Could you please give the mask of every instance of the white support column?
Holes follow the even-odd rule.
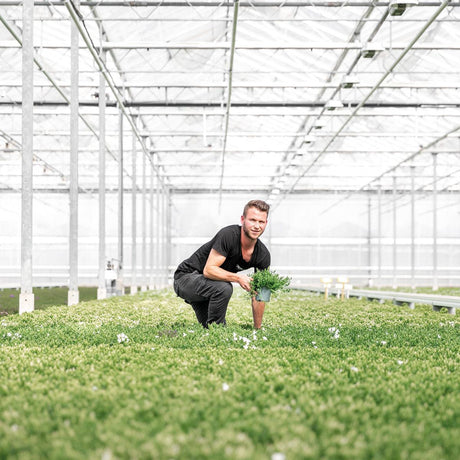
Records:
[[[155,266],[155,272],[156,286],[157,288],[161,287],[161,272],[160,268],[161,262],[161,216],[160,199],[160,195],[161,191],[159,178],[157,178],[156,197],[156,213],[157,217],[156,222],[156,243]]]
[[[415,166],[411,165],[411,209],[411,269],[411,285],[413,291],[416,287],[415,276]]]
[[[142,276],[141,291],[143,292],[147,291],[147,273],[146,269],[147,263],[147,223],[146,182],[146,167],[147,169],[146,160],[146,156],[144,153],[142,156]]]
[[[33,82],[34,63],[33,58],[33,32],[34,0],[24,0],[22,12],[23,19],[22,30],[22,114],[22,186],[21,197],[22,201],[21,250],[21,291],[19,301],[19,314],[34,311],[34,298],[32,280],[32,244],[33,228],[32,224],[33,204]]]
[[[150,257],[149,259],[150,263],[150,267],[149,274],[150,272],[149,283],[149,289],[152,290],[155,288],[154,272],[155,268],[154,255],[154,211],[155,213],[154,204],[154,189],[155,185],[154,180],[155,176],[154,165],[155,157],[152,153],[152,164],[150,170],[150,215],[149,213],[150,221],[150,238],[149,249]]]
[[[169,284],[169,269],[171,262],[171,245],[172,241],[171,234],[171,223],[172,205],[171,198],[170,189],[168,188],[165,195],[166,200],[165,207],[166,205],[165,228],[165,285],[168,286]]]
[[[378,264],[377,275],[378,285],[381,286],[383,285],[382,280],[382,211],[381,184],[379,184],[377,190],[378,203],[377,230],[377,256]]]
[[[372,213],[372,207],[371,194],[369,189],[368,198],[368,253],[368,286],[371,287],[373,286],[372,271]]]
[[[137,280],[137,211],[137,167],[136,136],[134,130],[132,133],[132,226],[131,230],[132,238],[132,248],[131,263],[132,267],[131,284],[130,292],[132,296],[138,292]],[[135,118],[132,122],[136,123]]]
[[[393,281],[392,285],[393,289],[397,289],[397,275],[396,277],[397,269],[397,214],[396,197],[396,193],[397,181],[396,176],[393,176]]]
[[[120,107],[119,120],[119,154],[118,161],[119,159],[118,169],[119,167],[118,176],[118,267],[116,283],[116,295],[124,295],[123,265],[124,267],[123,258],[123,240],[124,236],[123,232],[124,214],[124,205],[123,201],[124,199],[123,154],[123,139],[124,135],[123,128],[123,113]]]
[[[437,242],[437,153],[432,153],[433,159],[433,282],[432,287],[433,291],[438,291],[438,270],[437,249],[438,251]]]
[[[68,303],[69,306],[79,303],[78,278],[78,145],[78,133],[79,103],[79,34],[78,29],[75,23],[71,22],[70,26],[71,30],[71,87],[70,110],[70,160],[69,183],[69,280]],[[79,7],[79,0],[75,0],[75,7]]]
[[[99,74],[99,192],[98,197],[99,203],[99,221],[98,238],[99,242],[98,247],[98,280],[97,299],[104,299],[107,297],[106,274],[107,256],[106,258],[106,244],[105,240],[106,234],[106,191],[105,172],[106,168],[105,157],[106,152],[105,139],[105,117],[106,95],[105,79],[101,71]],[[101,59],[105,62],[105,56],[106,52],[102,51]]]
[[[168,283],[168,229],[168,191],[164,190],[163,194],[162,205],[162,257],[163,267],[162,274],[162,283],[163,287],[166,287]]]

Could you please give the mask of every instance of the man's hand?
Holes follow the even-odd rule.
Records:
[[[251,290],[250,284],[251,278],[245,274],[237,274],[238,279],[237,280],[239,284],[245,291],[250,292]]]

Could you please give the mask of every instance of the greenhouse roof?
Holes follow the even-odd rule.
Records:
[[[100,93],[105,90],[106,185],[110,189],[118,188],[118,151],[122,148],[125,177],[132,177],[133,137],[139,162],[146,158],[163,185],[174,192],[215,193],[257,191],[275,204],[291,193],[335,192],[349,194],[364,190],[408,189],[458,191],[460,184],[460,2],[409,0],[405,3],[358,1],[36,1],[34,11],[34,190],[65,191],[69,189],[71,70],[71,29],[78,31],[79,185],[82,191],[98,190],[100,136]],[[0,189],[21,190],[22,112],[22,2],[0,0]]]

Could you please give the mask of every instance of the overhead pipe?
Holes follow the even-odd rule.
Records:
[[[276,186],[275,181],[279,179],[287,168],[286,162],[289,157],[289,150],[296,148],[297,139],[293,139],[289,145],[285,155],[284,156],[281,166],[278,166],[275,172],[276,176],[274,175],[271,182],[271,189]],[[336,62],[334,67],[328,76],[327,81],[329,84],[333,77],[345,59],[348,53],[348,49],[344,49]],[[361,30],[364,25],[364,20],[370,16],[375,7],[372,5],[367,9],[354,30],[351,39],[360,33]],[[307,115],[301,124],[298,129],[298,133],[308,134],[312,131],[312,127],[305,133],[303,133],[308,120],[313,117],[317,120],[323,115],[325,108],[323,103],[320,113],[317,115]],[[322,87],[321,90],[316,98],[316,102],[320,101],[326,91],[326,87]],[[352,64],[347,73],[347,76],[357,63],[356,59]],[[339,89],[335,85],[334,88],[336,88],[330,99],[334,98]]]
[[[158,169],[155,169],[156,168],[152,161],[150,153],[145,144],[131,116],[127,111],[124,103],[111,77],[110,73],[101,59],[85,29],[82,27],[79,19],[81,15],[70,0],[64,0],[65,5],[71,17],[78,29],[80,34],[87,46],[87,47],[100,71],[104,77],[114,96],[122,113],[127,119],[141,146],[144,153],[147,157],[158,176],[160,179],[160,174]]]
[[[34,54],[33,60],[39,71],[41,71],[43,74],[65,101],[66,105],[70,105],[71,102],[70,99],[42,65],[38,59]],[[18,35],[0,13],[0,20],[6,28],[22,48],[23,44],[22,40]],[[79,113],[79,117],[83,122],[95,136],[98,140],[99,137],[97,132],[81,113]],[[116,159],[114,153],[107,148],[107,152],[111,155],[113,159]],[[38,103],[34,100],[34,106]],[[40,159],[41,163],[45,160]],[[59,174],[62,176],[64,174]]]
[[[225,116],[225,120],[223,141],[221,159],[221,170],[219,188],[219,203],[218,207],[220,212],[222,200],[222,194],[223,182],[225,167],[225,157],[227,140],[228,132],[229,118],[231,103],[232,88],[233,66],[235,48],[237,27],[238,16],[238,12],[239,0],[235,0],[234,3],[233,17],[232,32],[231,46],[229,68],[229,72],[227,102]]]
[[[124,73],[119,63],[116,55],[113,50],[114,49],[109,49],[108,51],[120,75],[123,75]],[[102,20],[99,24],[100,38],[100,42],[102,47],[102,37],[106,37],[108,40],[108,35],[103,25]],[[99,16],[95,5],[90,7],[91,12],[96,20],[100,20],[100,16]],[[131,89],[131,86],[126,87],[126,92],[132,101],[134,99]],[[141,115],[139,113],[138,118],[144,129],[147,129],[147,126],[144,121]],[[120,89],[125,89],[124,82]],[[117,90],[120,91],[119,86],[116,86]],[[103,59],[102,62],[105,66],[105,62]]]
[[[328,149],[338,136],[341,133],[356,114],[365,104],[379,87],[381,84],[401,61],[412,48],[417,41],[445,8],[447,7],[451,0],[444,0],[441,5],[427,22],[406,47],[404,50],[378,81],[371,90],[347,118],[343,124],[333,136],[322,150],[308,166],[303,171],[295,181],[289,190],[284,196],[292,192],[292,191],[298,183],[309,171]],[[284,198],[282,197],[280,201]]]
[[[320,213],[321,215],[327,212],[331,209],[349,198],[355,194],[363,191],[373,183],[380,180],[385,176],[393,172],[403,165],[417,156],[426,150],[432,151],[431,148],[438,143],[445,139],[452,134],[460,130],[460,125],[459,125],[433,141],[417,150],[417,151],[401,161],[396,165],[385,171],[377,177],[373,178],[372,180],[361,187],[359,189],[355,190],[336,202],[331,204],[330,206]],[[447,153],[449,152],[438,151],[435,153]]]

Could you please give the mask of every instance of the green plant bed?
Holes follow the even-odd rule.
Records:
[[[456,459],[460,448],[460,406],[459,383],[460,320],[422,306],[414,310],[355,299],[343,301],[292,291],[279,299],[265,312],[263,329],[254,332],[249,301],[244,291],[234,290],[227,317],[227,327],[212,326],[208,331],[197,324],[192,309],[168,290],[82,303],[69,308],[55,307],[31,313],[0,318],[0,459],[45,459],[264,459],[282,458],[289,459]]]
[[[34,296],[35,309],[40,310],[48,307],[52,305],[67,305],[68,289],[67,287],[52,287],[48,288],[33,288]],[[4,289],[0,291],[0,313],[5,312],[8,314],[18,313],[19,309],[19,301],[20,289]],[[97,287],[79,287],[79,291],[80,301],[85,301],[97,299]]]

